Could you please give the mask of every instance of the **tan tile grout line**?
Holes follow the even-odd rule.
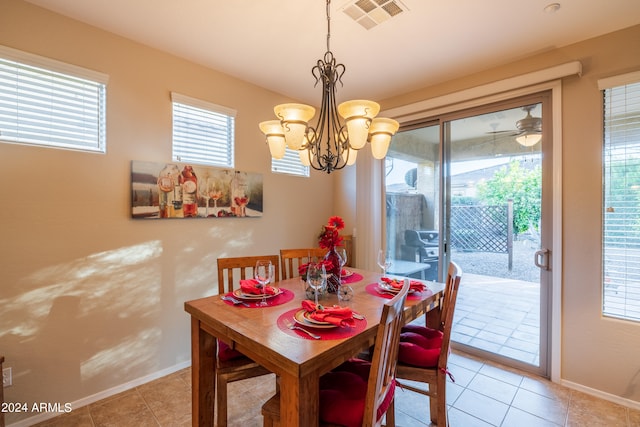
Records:
[[[140,397],[151,414],[156,423],[159,427],[162,427],[160,422],[157,417],[155,413],[149,404],[149,402],[145,398],[142,393],[140,393],[139,386],[136,386],[135,389],[136,392]],[[149,384],[151,383],[146,383]]]

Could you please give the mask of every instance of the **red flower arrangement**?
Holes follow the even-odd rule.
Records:
[[[332,249],[336,247],[341,245],[343,238],[339,235],[339,231],[343,229],[345,225],[343,219],[338,216],[331,216],[327,224],[323,226],[323,230],[319,237],[319,247],[326,249]]]
[[[299,275],[304,279],[302,280],[306,280],[307,272],[310,263],[301,264],[298,268]],[[333,263],[329,260],[323,260],[318,262],[317,264],[321,264],[325,266],[325,271],[327,272],[331,271],[334,267]]]
[[[322,231],[318,237],[318,243],[320,248],[326,249],[330,250],[326,258],[318,263],[323,264],[327,273],[337,275],[339,281],[339,274],[340,264],[336,253],[330,254],[335,247],[342,245],[343,239],[338,232],[343,229],[345,225],[342,218],[338,216],[332,216],[329,219],[327,224],[322,227]],[[305,279],[309,263],[299,265],[298,271],[300,276]]]

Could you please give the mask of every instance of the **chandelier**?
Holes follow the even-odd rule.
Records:
[[[385,157],[392,137],[399,128],[398,121],[386,118],[375,118],[381,108],[376,102],[364,100],[352,100],[336,105],[336,86],[338,82],[342,85],[342,77],[346,69],[344,65],[337,62],[330,49],[330,0],[326,0],[327,31],[327,51],[312,69],[312,74],[316,80],[315,85],[322,82],[322,98],[320,110],[315,126],[310,126],[309,121],[315,116],[315,108],[304,104],[288,103],[275,106],[274,111],[278,119],[259,123],[260,130],[265,134],[271,156],[276,159],[284,158],[286,148],[298,151],[301,164],[329,173],[355,163],[358,151],[370,142],[373,158],[380,159]]]
[[[523,110],[527,112],[526,117],[517,121],[516,126],[519,131],[516,138],[517,142],[526,147],[530,147],[536,145],[542,138],[542,118],[531,116],[531,111],[536,105],[524,106]]]

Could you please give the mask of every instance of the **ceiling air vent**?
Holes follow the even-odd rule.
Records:
[[[342,8],[343,12],[368,30],[385,21],[409,9],[398,0],[355,0],[350,2]]]

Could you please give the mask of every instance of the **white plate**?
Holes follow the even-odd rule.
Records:
[[[354,274],[353,271],[347,269],[343,269],[343,271],[342,278],[346,278],[352,276]]]
[[[397,293],[401,290],[390,285],[385,282],[379,282],[378,285],[381,289],[387,292],[396,293]],[[414,293],[417,291],[414,289],[409,289],[408,293]]]
[[[238,298],[241,299],[250,300],[263,299],[263,297],[267,299],[272,298],[278,295],[283,292],[278,288],[274,288],[276,292],[274,293],[276,294],[266,294],[268,295],[260,294],[247,294],[243,293],[241,289],[237,289],[233,291],[233,295]]]
[[[298,324],[311,327],[318,328],[335,328],[338,326],[328,322],[320,322],[309,318],[309,314],[306,310],[302,309],[295,313],[294,319]]]

